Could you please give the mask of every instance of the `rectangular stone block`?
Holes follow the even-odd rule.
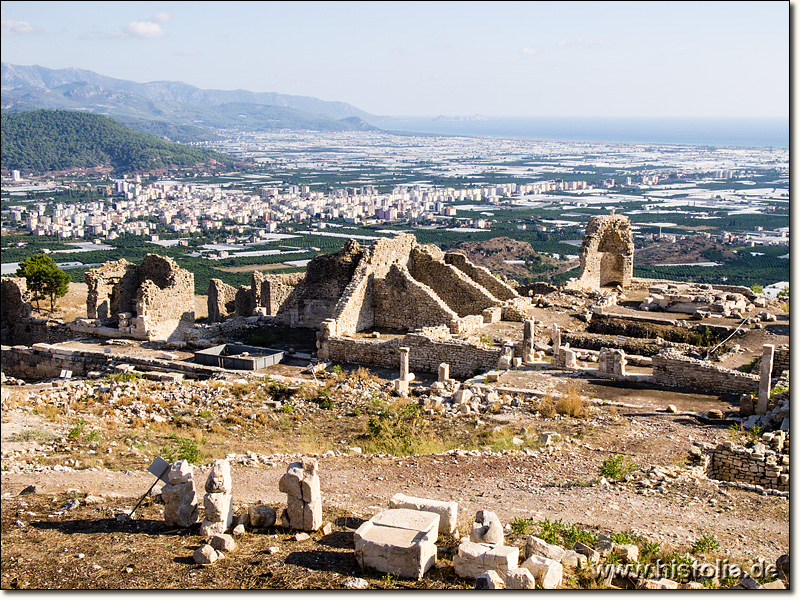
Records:
[[[435,564],[437,555],[436,541],[438,537],[439,515],[429,512],[404,509],[391,509],[379,513],[359,527],[354,534],[355,553],[357,561],[362,568],[371,567],[379,571],[406,578],[420,579]]]
[[[454,532],[457,524],[458,510],[458,503],[450,500],[450,502],[413,497],[398,493],[390,499],[389,504],[391,509],[406,509],[436,513],[440,517],[438,530],[440,534],[450,534]]]

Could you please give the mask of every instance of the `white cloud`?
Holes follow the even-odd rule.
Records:
[[[0,29],[4,35],[7,34],[27,34],[37,32],[36,28],[32,26],[26,21],[19,21],[2,18],[0,21]]]
[[[165,32],[158,23],[151,21],[135,21],[128,24],[124,31],[129,36],[145,38],[154,38],[164,36]]]
[[[537,49],[532,47],[526,46],[521,51],[522,54],[531,56],[534,55],[538,54],[538,50]]]

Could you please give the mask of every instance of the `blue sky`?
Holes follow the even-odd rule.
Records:
[[[137,81],[176,80],[209,89],[241,89],[302,95],[347,102],[376,115],[598,116],[679,117],[789,117],[789,2],[136,2],[39,2],[3,1],[1,60],[12,64],[85,69],[109,76]]]

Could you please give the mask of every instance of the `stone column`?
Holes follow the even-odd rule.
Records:
[[[446,383],[449,379],[449,363],[440,363],[438,370],[438,381],[441,383]]]
[[[399,347],[400,357],[400,380],[407,380],[409,373],[409,359],[410,347]]]
[[[282,527],[307,531],[317,531],[322,525],[322,511],[320,485],[317,459],[303,458],[301,462],[295,462],[290,464],[286,472],[279,481],[279,491],[287,493],[287,507],[283,512],[281,517]]]
[[[197,495],[194,488],[193,471],[193,466],[186,461],[173,461],[168,476],[168,483],[162,487],[162,498],[165,504],[164,517],[166,524],[180,528],[187,528],[193,525],[197,520],[199,511]]]
[[[205,485],[206,492],[204,499],[204,518],[199,535],[207,536],[224,533],[231,525],[233,517],[232,494],[232,481],[229,460],[218,459],[213,461],[211,471]]]
[[[554,358],[558,356],[560,352],[561,342],[561,332],[559,326],[556,324],[552,324],[552,333],[551,335],[553,343],[553,352]]]
[[[534,320],[530,319],[523,322],[523,334],[522,363],[534,362],[534,349],[535,333],[536,329]]]
[[[402,396],[408,395],[409,384],[414,378],[414,374],[409,371],[409,357],[410,347],[399,347],[400,357],[400,377],[393,381],[395,390]]]
[[[767,411],[768,407],[771,390],[771,376],[773,367],[775,346],[771,344],[765,344],[762,351],[761,368],[758,401],[756,412],[757,415],[765,415]]]
[[[577,360],[576,353],[572,350],[568,348],[563,349],[564,355],[564,367],[569,368],[577,368]]]

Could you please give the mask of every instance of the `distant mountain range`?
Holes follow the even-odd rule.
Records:
[[[181,82],[163,81],[140,83],[107,77],[90,71],[72,68],[55,70],[37,66],[23,66],[0,63],[1,112],[19,112],[37,109],[58,109],[90,112],[106,115],[134,129],[174,141],[189,142],[216,138],[215,129],[258,130],[298,129],[320,131],[377,130],[366,121],[377,118],[347,103],[325,101],[312,97],[288,95],[268,92],[260,93],[243,90],[204,90]]]

